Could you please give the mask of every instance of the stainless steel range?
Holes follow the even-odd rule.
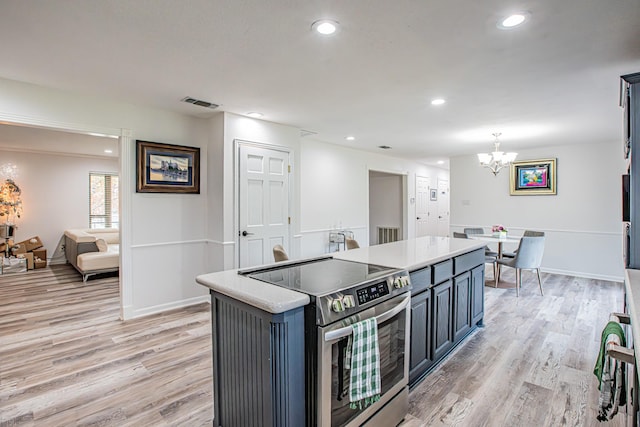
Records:
[[[338,426],[375,425],[384,426],[397,425],[408,412],[408,399],[410,288],[409,276],[406,271],[381,266],[334,259],[329,257],[297,262],[284,263],[259,269],[241,271],[240,273],[252,278],[308,294],[312,302],[305,308],[306,419],[309,426]],[[364,409],[351,409],[349,405],[349,389],[350,367],[344,365],[344,355],[348,340],[353,333],[350,324],[373,317],[377,319],[380,354],[381,396],[379,401]]]

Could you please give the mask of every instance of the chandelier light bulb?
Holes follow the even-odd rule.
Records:
[[[487,168],[496,176],[500,170],[508,165],[515,160],[517,153],[510,152],[506,153],[499,151],[499,147],[500,143],[498,139],[501,134],[497,132],[492,134],[495,138],[494,145],[494,151],[490,153],[479,153],[477,154],[480,165]]]

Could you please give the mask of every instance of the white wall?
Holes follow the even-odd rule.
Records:
[[[404,199],[403,194],[402,176],[398,175],[379,175],[374,173],[369,175],[369,242],[371,245],[380,243],[377,240],[377,227],[398,227],[402,230],[403,221],[402,208]]]
[[[430,176],[435,183],[438,176],[448,178],[448,171],[424,166],[411,161],[341,147],[301,138],[298,128],[223,113],[210,119],[200,119],[150,108],[135,106],[105,99],[78,95],[13,81],[0,79],[0,120],[63,129],[121,135],[119,172],[121,177],[121,244],[123,317],[130,318],[206,300],[207,292],[193,280],[199,274],[234,267],[237,263],[237,220],[235,209],[235,141],[240,140],[277,145],[289,148],[292,154],[292,257],[314,256],[327,252],[328,232],[340,222],[356,232],[356,237],[363,245],[367,245],[369,169],[408,175],[408,197],[415,197],[415,174]],[[135,139],[158,142],[201,147],[201,195],[135,193]],[[408,204],[406,225],[408,238],[415,234],[415,204]]]
[[[131,318],[208,299],[206,289],[196,284],[194,277],[210,270],[206,265],[207,191],[207,137],[205,120],[151,108],[137,106],[101,98],[78,95],[0,78],[0,119],[9,122],[37,124],[57,129],[71,129],[122,135],[125,146],[121,147],[120,176],[130,178],[122,179],[121,228],[121,256],[122,260],[121,283],[124,318]],[[135,193],[135,139],[166,143],[201,147],[201,195]]]
[[[89,228],[89,172],[118,172],[118,160],[114,158],[98,158],[0,150],[0,164],[11,163],[18,167],[18,176],[15,181],[22,190],[23,214],[19,220],[15,240],[20,241],[39,235],[47,252],[47,257],[55,263],[64,263],[66,260],[62,251],[55,252],[63,238],[64,230],[71,228]]]
[[[557,157],[557,196],[509,196],[509,170],[503,170],[495,177],[485,168],[479,167],[476,155],[450,158],[451,186],[451,228],[456,231],[468,226],[481,226],[487,229],[493,224],[499,223],[505,225],[511,234],[520,235],[525,229],[544,230],[547,236],[543,266],[545,271],[612,280],[622,280],[623,271],[621,250],[622,246],[621,201],[621,176],[624,165],[620,143],[616,141],[609,143],[551,147],[519,151],[518,160],[527,160]]]
[[[301,169],[300,186],[301,213],[302,257],[316,256],[326,253],[329,249],[329,232],[339,226],[354,231],[356,240],[363,246],[367,246],[369,242],[368,226],[369,222],[369,171],[373,170],[403,175],[407,174],[407,193],[405,199],[415,198],[415,180],[416,174],[430,177],[431,182],[437,182],[438,177],[448,179],[450,173],[446,170],[423,165],[412,161],[379,154],[355,150],[304,138],[301,142],[301,153],[300,157]],[[415,203],[408,202],[404,220],[407,227],[406,238],[415,237]]]
[[[222,227],[218,228],[217,235],[212,237],[214,246],[223,241],[224,249],[211,249],[217,253],[223,253],[223,260],[214,260],[213,271],[235,268],[238,264],[238,222],[235,178],[237,162],[237,141],[272,145],[286,148],[290,151],[292,171],[290,175],[290,191],[292,203],[290,205],[292,238],[289,254],[292,258],[296,258],[300,252],[300,236],[298,236],[300,212],[299,205],[300,201],[299,192],[299,148],[300,130],[294,127],[227,113],[224,113],[223,140],[223,150],[222,157],[216,159],[216,165],[211,168],[221,167],[223,171],[222,182],[222,203],[224,212],[222,220]],[[216,143],[220,143],[216,136]]]

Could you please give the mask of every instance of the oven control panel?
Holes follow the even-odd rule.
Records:
[[[387,282],[382,282],[356,290],[357,299],[360,305],[370,302],[381,297],[385,296],[389,294],[389,290]]]
[[[329,311],[322,317],[329,317],[335,319],[348,316],[360,310],[366,305],[387,299],[401,293],[408,292],[410,288],[410,282],[408,273],[402,272],[388,277],[378,282],[371,283],[363,286],[344,290],[344,291],[323,297],[323,302],[320,303],[320,308],[324,313],[325,307]]]

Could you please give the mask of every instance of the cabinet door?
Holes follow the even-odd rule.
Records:
[[[484,312],[484,273],[485,269],[484,264],[475,268],[471,272],[471,305],[472,325],[479,324],[481,326]]]
[[[460,340],[468,333],[471,328],[471,273],[468,271],[454,278],[454,285],[453,296],[454,300],[453,309],[454,337],[454,342],[458,342]]]
[[[410,384],[421,376],[431,365],[433,360],[431,354],[431,331],[432,327],[431,322],[432,309],[431,304],[431,289],[427,290],[417,295],[412,297],[411,313],[410,358],[410,365],[409,380]]]
[[[449,280],[438,285],[433,288],[433,327],[434,331],[433,342],[434,361],[440,358],[450,349],[453,342],[452,323],[452,307],[453,297],[452,293],[453,287],[453,282]]]

